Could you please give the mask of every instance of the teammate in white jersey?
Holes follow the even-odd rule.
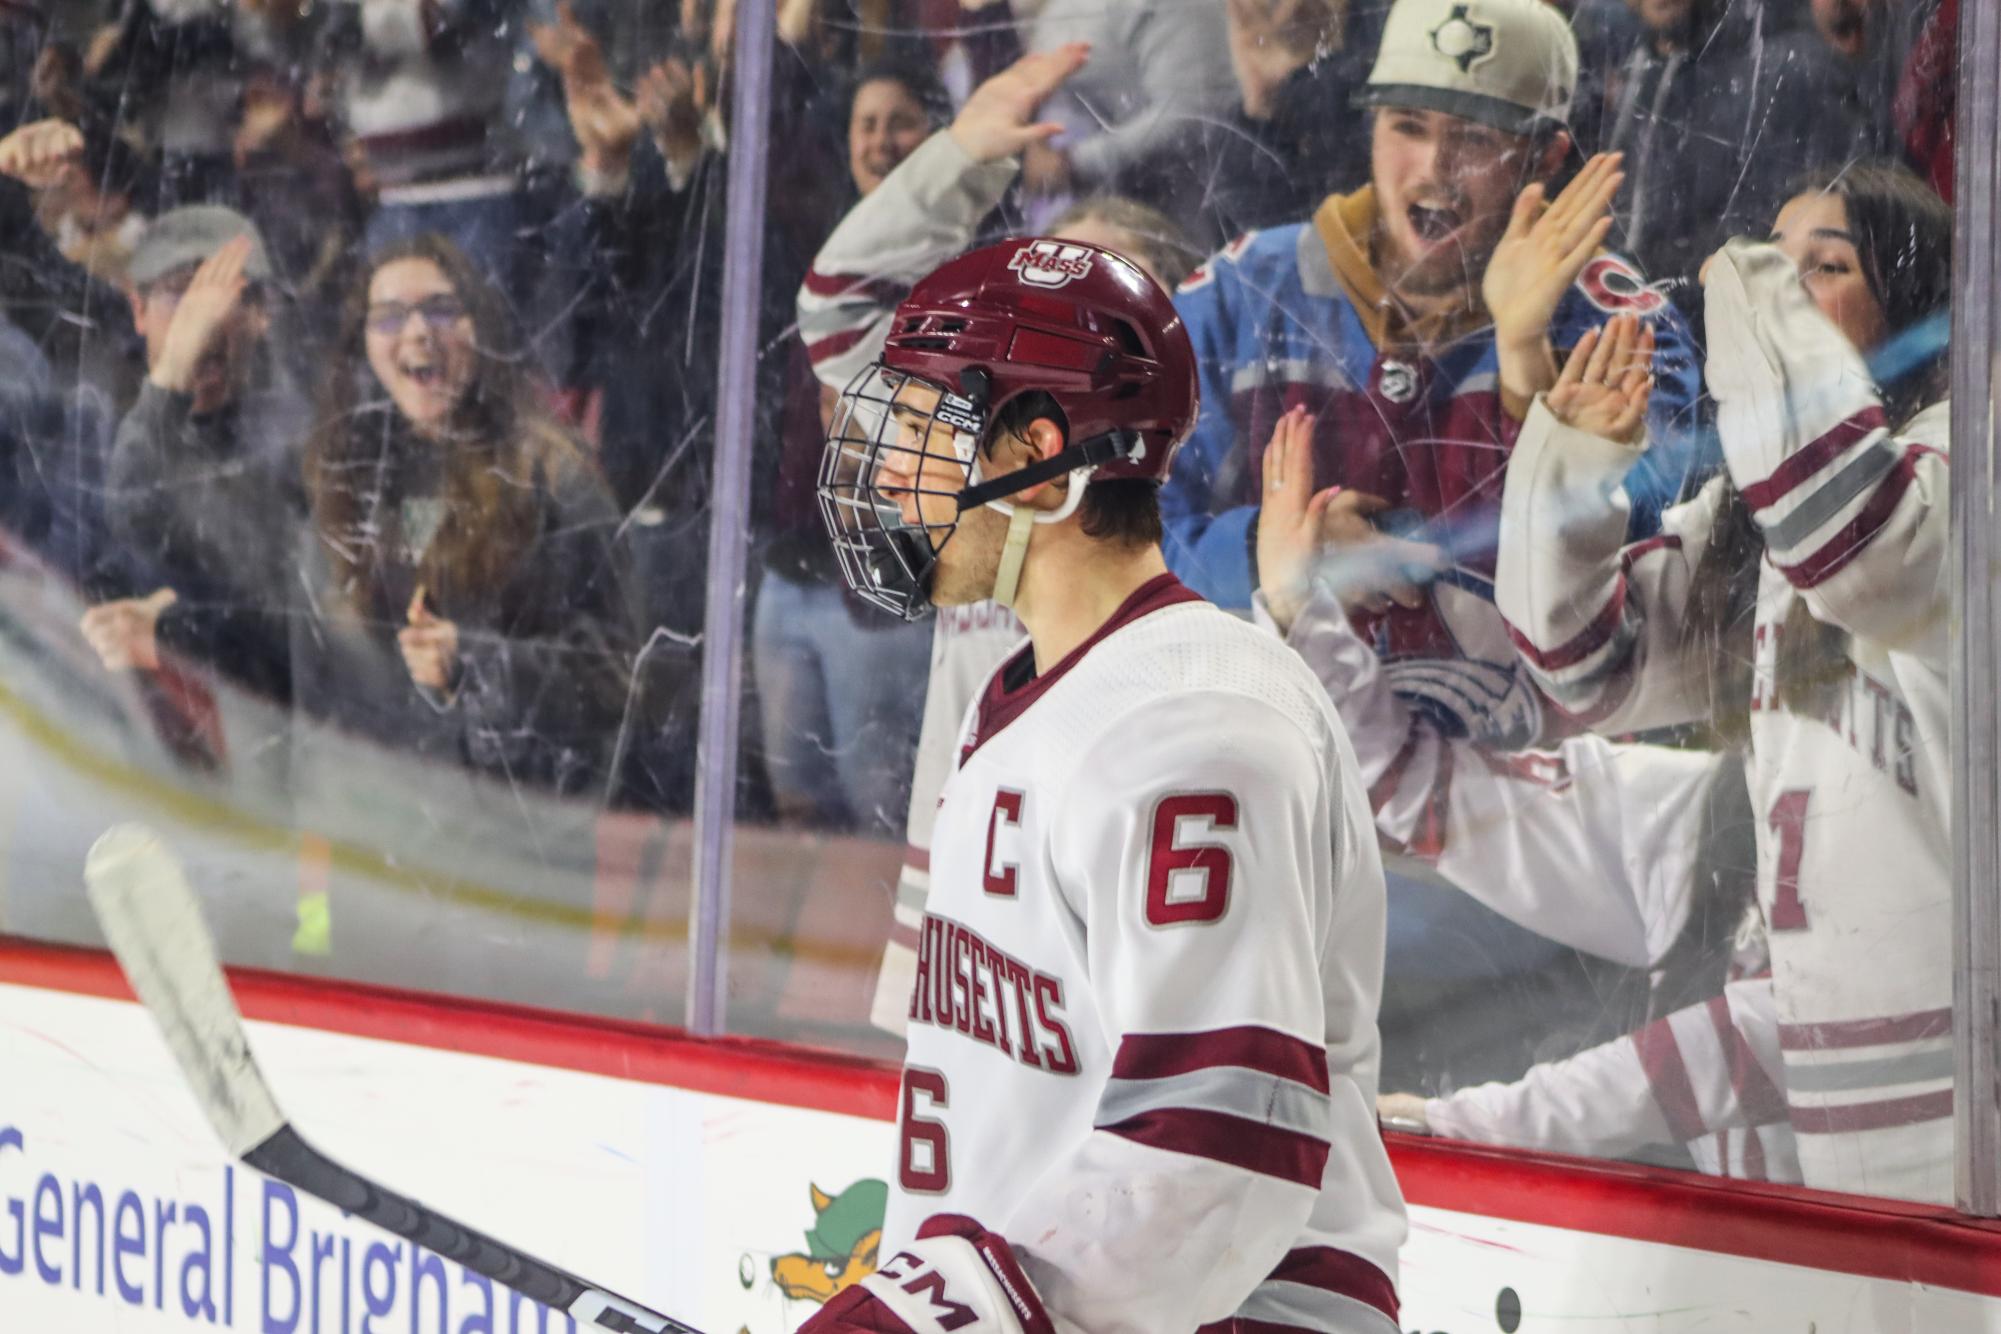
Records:
[[[1759,838],[1759,900],[1768,928],[1785,1098],[1807,1184],[1948,1203],[1953,1187],[1947,650],[1947,405],[1936,396],[1937,349],[1918,352],[1919,371],[1884,363],[1884,354],[1948,304],[1950,212],[1902,168],[1850,167],[1792,199],[1776,218],[1771,245],[1731,241],[1705,267],[1708,366],[1728,472],[1665,517],[1661,537],[1621,549],[1626,514],[1616,481],[1633,459],[1648,382],[1644,365],[1623,365],[1620,348],[1646,344],[1625,324],[1582,346],[1549,398],[1539,401],[1508,464],[1496,593],[1522,654],[1551,698],[1610,733],[1697,719],[1748,731],[1748,776]]]
[[[1041,238],[986,247],[943,266],[901,303],[880,361],[844,392],[822,473],[821,500],[845,572],[859,594],[903,616],[991,597],[1017,611],[1031,639],[991,677],[966,721],[937,819],[908,1036],[897,1163],[878,1272],[808,1321],[814,1331],[1177,1331],[1265,1328],[1395,1334],[1403,1205],[1374,1121],[1385,892],[1366,796],[1337,716],[1311,671],[1276,639],[1201,601],[1167,574],[1159,546],[1158,485],[1196,412],[1193,356],[1168,296],[1128,260],[1090,246]]]

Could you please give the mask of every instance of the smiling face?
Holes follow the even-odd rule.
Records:
[[[473,323],[451,281],[437,263],[421,258],[393,260],[377,269],[370,280],[365,340],[368,363],[399,412],[420,435],[436,435],[445,429],[464,400],[478,363]]]
[[[930,123],[922,105],[901,82],[893,79],[876,79],[861,85],[854,97],[849,128],[850,170],[858,191],[864,196],[872,192],[891,171],[922,143],[930,131]]]
[[[1866,353],[1882,342],[1889,332],[1887,318],[1864,273],[1860,255],[1849,227],[1846,205],[1839,195],[1815,191],[1797,196],[1785,204],[1774,223],[1770,239],[1798,266],[1804,285],[1816,305],[1858,350]]]
[[[1487,263],[1506,226],[1517,193],[1532,178],[1536,149],[1530,138],[1495,129],[1472,120],[1436,111],[1386,107],[1375,112],[1372,130],[1372,178],[1378,213],[1374,243],[1376,269],[1386,285],[1402,296],[1423,299],[1476,290]],[[1565,142],[1559,136],[1543,153],[1559,155]]]

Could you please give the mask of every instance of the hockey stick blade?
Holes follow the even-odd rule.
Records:
[[[505,1245],[371,1181],[314,1149],[290,1126],[255,1063],[245,1029],[182,865],[159,837],[140,825],[119,825],[101,836],[89,851],[85,871],[88,896],[107,941],[141,1002],[152,1015],[200,1105],[230,1153],[261,1172],[440,1255],[590,1327],[627,1334],[700,1334],[689,1326],[581,1280],[568,1272]]]

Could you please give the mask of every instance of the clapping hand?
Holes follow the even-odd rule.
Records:
[[[1263,460],[1264,492],[1257,533],[1258,576],[1268,609],[1281,630],[1288,630],[1316,585],[1328,587],[1347,610],[1382,612],[1392,603],[1414,609],[1424,605],[1423,578],[1447,565],[1446,553],[1434,545],[1391,537],[1380,531],[1371,518],[1392,508],[1387,500],[1361,491],[1336,487],[1315,491],[1312,440],[1316,418],[1297,405],[1280,418]]]
[[[977,87],[950,126],[949,132],[970,157],[982,163],[1025,154],[1039,146],[1055,154],[1046,142],[1064,129],[1060,123],[1034,121],[1044,101],[1089,60],[1089,45],[1078,41],[1024,56]]]
[[[561,77],[567,113],[585,171],[602,176],[621,177],[629,170],[631,150],[643,121],[633,102],[621,95],[612,81],[599,41],[576,16],[568,0],[560,0],[555,25],[529,24],[529,34],[539,57]]]
[[[1595,154],[1552,203],[1546,201],[1546,187],[1540,182],[1529,184],[1517,198],[1506,229],[1489,261],[1482,279],[1482,297],[1493,324],[1502,392],[1511,400],[1510,412],[1521,413],[1534,396],[1554,383],[1556,369],[1547,331],[1560,301],[1603,242],[1612,227],[1611,202],[1623,180],[1620,154]]]
[[[1654,353],[1653,328],[1632,314],[1615,316],[1606,326],[1588,331],[1571,352],[1556,383],[1544,399],[1551,412],[1565,425],[1619,443],[1633,445],[1642,437],[1654,378],[1650,370]]]

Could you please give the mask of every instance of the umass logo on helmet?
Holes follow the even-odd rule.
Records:
[[[1061,288],[1089,273],[1093,263],[1089,247],[1052,240],[1036,240],[1018,250],[1009,261],[1008,268],[1026,284],[1047,289]]]

